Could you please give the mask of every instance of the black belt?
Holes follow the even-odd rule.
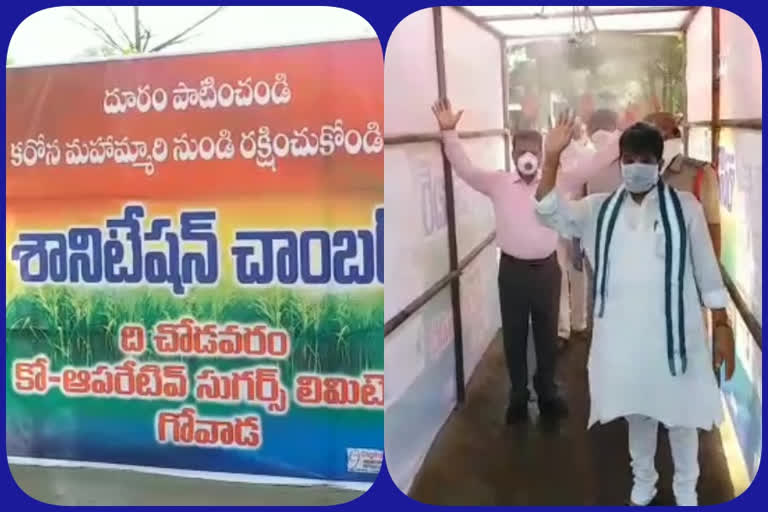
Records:
[[[553,251],[550,255],[544,258],[538,259],[521,259],[510,255],[504,252],[501,253],[501,259],[504,259],[516,264],[520,264],[532,266],[537,266],[549,263],[554,260],[556,260],[556,252]]]

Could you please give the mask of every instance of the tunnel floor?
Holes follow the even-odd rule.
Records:
[[[535,404],[531,404],[531,420],[527,425],[505,426],[504,416],[508,393],[508,380],[500,337],[496,337],[476,369],[468,386],[466,403],[452,414],[433,443],[420,472],[415,479],[409,495],[419,502],[437,505],[515,506],[626,505],[631,486],[626,423],[620,420],[586,430],[589,406],[586,367],[588,340],[573,338],[561,353],[558,371],[560,382],[570,407],[570,416],[558,425],[538,424]],[[700,462],[699,505],[719,504],[733,499],[733,490],[719,434],[716,430],[700,434]],[[660,428],[656,465],[660,475],[658,500],[660,505],[675,505],[671,487],[673,465],[665,429]]]

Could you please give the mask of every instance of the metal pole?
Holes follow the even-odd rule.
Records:
[[[711,140],[711,162],[716,170],[719,164],[719,147],[720,125],[720,57],[720,9],[711,7],[712,23],[712,111],[711,119],[712,123],[711,131],[712,135]]]
[[[464,355],[463,350],[463,334],[460,299],[460,277],[456,277],[450,281],[451,299],[453,317],[455,367],[457,406],[463,404],[465,399]],[[449,267],[451,272],[458,270],[458,256],[453,179],[451,165],[443,151],[443,163],[446,209],[446,218],[448,233]],[[447,98],[445,63],[443,34],[442,7],[432,7],[436,57],[438,92],[441,99]]]
[[[687,35],[688,26],[684,26],[682,36],[683,49],[684,53],[683,66],[683,80],[684,102],[682,106],[683,110],[683,121],[682,125],[683,145],[683,154],[688,157],[689,155],[690,126],[688,122],[689,118],[688,100],[689,96],[689,92],[687,75],[688,63],[688,42]]]
[[[718,170],[719,162],[719,146],[720,124],[720,12],[718,8],[711,8],[712,24],[712,75],[711,92],[712,96],[711,117],[711,161],[714,168]],[[721,385],[722,375],[720,371],[716,371],[716,376],[719,387]],[[714,335],[711,342],[714,344]],[[715,353],[713,345],[713,358]]]
[[[631,15],[655,13],[678,12],[688,11],[694,8],[685,6],[653,7],[625,8],[596,10],[586,9],[574,6],[571,11],[555,12],[548,14],[544,14],[540,13],[536,14],[476,16],[479,20],[486,22],[523,21],[545,21],[551,19],[573,18],[579,15],[579,9],[583,13],[589,12],[591,18],[604,16],[625,15]]]

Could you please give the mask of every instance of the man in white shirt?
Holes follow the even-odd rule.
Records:
[[[594,272],[594,329],[588,364],[591,409],[588,427],[622,418],[628,421],[629,448],[634,481],[629,504],[643,506],[655,499],[658,475],[654,466],[659,422],[667,425],[675,468],[673,487],[677,505],[697,505],[696,486],[699,474],[697,429],[710,430],[723,420],[719,392],[712,368],[713,360],[700,308],[702,302],[713,312],[715,369],[726,363],[726,378],[730,380],[734,369],[734,339],[725,309],[728,299],[701,205],[691,193],[676,191],[660,179],[664,141],[658,130],[642,122],[628,128],[618,140],[622,185],[611,194],[593,194],[576,202],[563,199],[555,189],[560,155],[571,139],[572,122],[564,115],[546,139],[543,172],[536,194],[538,218],[542,224],[558,231],[562,236],[581,239]]]
[[[579,240],[570,240],[561,236],[558,242],[557,255],[562,271],[558,334],[561,339],[567,342],[574,335],[581,336],[587,329],[587,278],[583,262],[582,248]],[[573,139],[563,152],[560,160],[563,174],[568,174],[581,162],[588,159],[592,159],[594,155],[594,149],[580,123],[577,118],[575,126],[576,130]],[[585,188],[576,176],[571,183],[565,194],[568,199],[578,199],[584,196]]]

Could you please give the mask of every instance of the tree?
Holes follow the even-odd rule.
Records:
[[[546,40],[530,42],[509,51],[524,52],[530,59],[525,66],[517,65],[510,72],[510,86],[513,91],[517,87],[536,92],[543,105],[548,100],[550,92],[556,92],[572,105],[576,105],[582,93],[589,93],[602,105],[617,109],[626,104],[640,104],[644,110],[659,108],[669,112],[683,112],[685,103],[685,51],[682,37],[669,36],[597,33],[593,45],[575,46],[560,40]]]
[[[91,47],[87,48],[76,57],[92,58],[105,57],[109,57],[117,55],[118,53],[116,49],[110,46],[104,45],[96,47]]]
[[[120,22],[116,13],[112,7],[107,7],[115,26],[111,29],[98,22],[78,8],[71,8],[74,15],[70,20],[97,36],[100,40],[103,46],[87,50],[83,56],[108,56],[118,54],[126,55],[158,52],[173,46],[183,43],[196,36],[193,32],[206,22],[221,12],[226,7],[217,7],[200,19],[185,29],[173,36],[153,45],[149,44],[157,37],[141,20],[139,6],[133,6],[132,33],[126,30]]]

